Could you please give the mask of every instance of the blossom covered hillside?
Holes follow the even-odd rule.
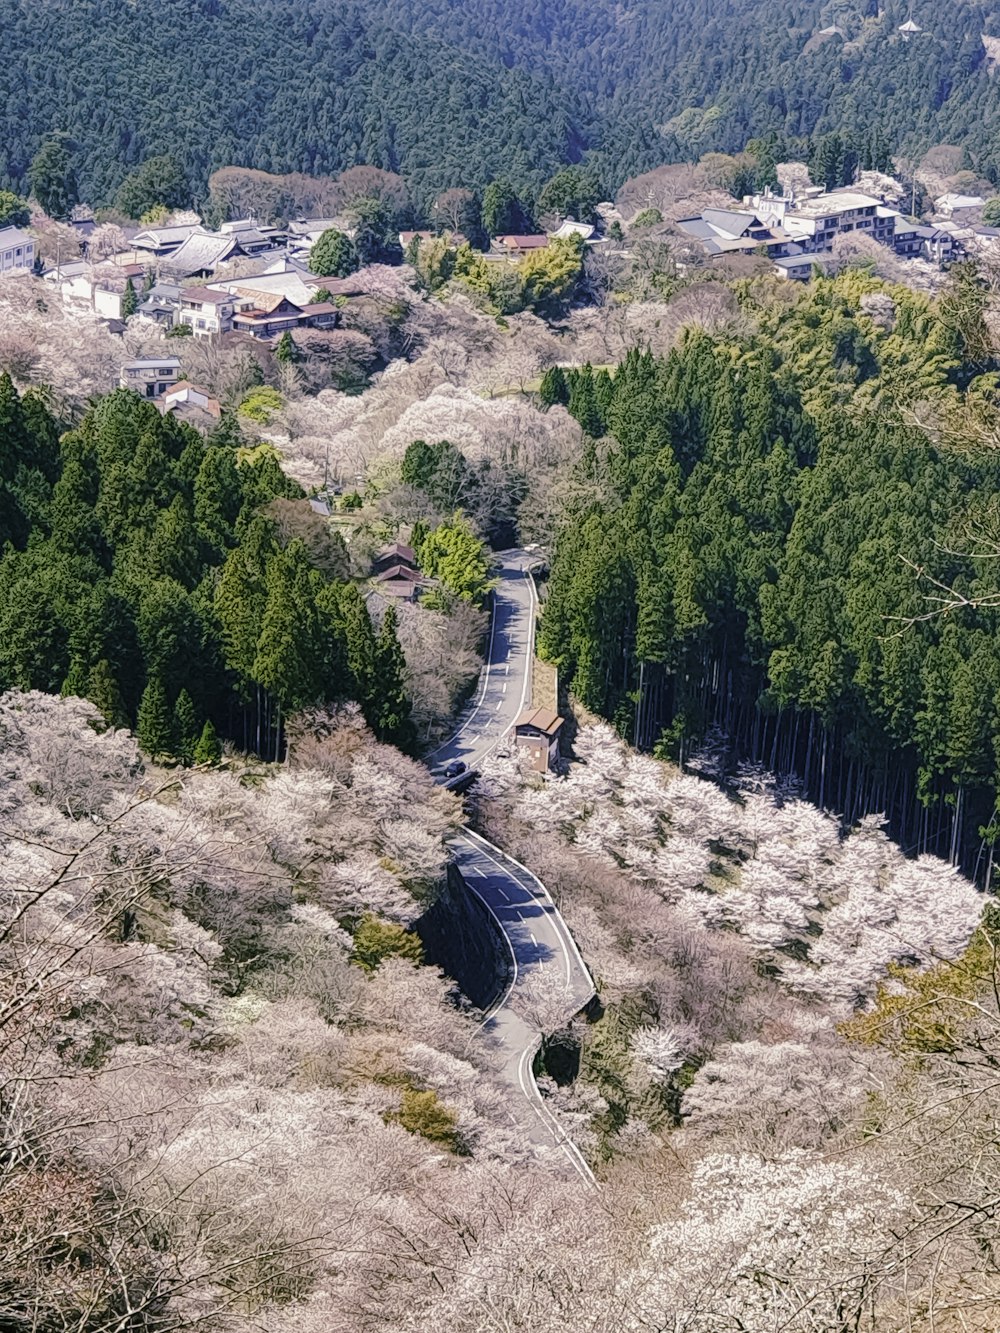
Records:
[[[706,783],[632,756],[603,729],[580,736],[581,762],[541,800],[501,762],[489,779],[508,838],[544,871],[599,979],[604,1012],[583,1039],[581,1079],[562,1087],[543,1077],[550,1104],[587,1149],[602,1184],[596,1195],[539,1161],[523,1132],[487,1039],[407,929],[437,892],[457,805],[412,761],[373,740],[355,707],[303,716],[291,729],[287,765],[228,760],[223,768],[157,769],[82,700],[12,691],[0,704],[0,1327],[45,1333],[188,1330],[228,1333],[567,1332],[775,1333],[989,1330],[998,1294],[990,1218],[997,1187],[995,1078],[1000,1026],[989,983],[999,935],[990,914],[953,964],[893,973],[892,990],[871,991],[891,957],[933,959],[932,925],[903,907],[936,886],[952,896],[946,947],[958,953],[981,901],[935,866],[910,865],[870,828],[840,843],[825,818],[757,790],[731,802]],[[785,903],[756,935],[742,873],[764,863]],[[862,993],[868,1006],[846,1028],[832,1020]],[[851,909],[875,942],[863,950],[846,928]],[[838,984],[835,940],[851,982]]]
[[[522,784],[513,755],[491,761],[488,795],[502,805],[508,817],[534,835],[557,836],[579,853],[615,867],[690,924],[739,934],[790,989],[845,1011],[870,1001],[892,964],[925,965],[961,954],[982,916],[982,896],[947,863],[926,855],[910,861],[886,836],[879,816],[868,816],[845,837],[834,816],[788,794],[780,796],[758,772],[745,770],[738,795],[730,796],[713,783],[628,749],[607,725],[583,729],[574,743],[578,758],[563,779],[534,786]]]

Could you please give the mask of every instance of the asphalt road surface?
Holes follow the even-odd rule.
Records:
[[[546,888],[531,872],[476,833],[469,831],[450,839],[451,854],[467,886],[484,903],[503,933],[511,954],[510,984],[485,1017],[484,1026],[497,1040],[505,1056],[504,1074],[522,1099],[524,1131],[541,1154],[559,1152],[589,1185],[596,1183],[584,1159],[546,1107],[534,1081],[532,1065],[544,1026],[551,1030],[583,1009],[594,994],[593,982],[571,934]],[[457,731],[427,759],[439,782],[453,784],[444,769],[460,760],[470,772],[500,743],[530,700],[530,676],[537,602],[533,580],[528,571],[534,559],[529,551],[503,552],[487,658],[476,694],[458,720]]]
[[[530,670],[536,609],[535,587],[529,571],[533,558],[530,552],[514,550],[502,553],[499,580],[494,596],[494,609],[487,656],[476,693],[457,720],[456,729],[451,738],[425,758],[439,780],[444,780],[444,768],[459,760],[471,771],[500,743],[530,699]]]

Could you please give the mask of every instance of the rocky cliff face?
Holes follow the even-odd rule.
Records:
[[[509,949],[495,921],[481,901],[467,886],[456,868],[450,865],[446,885],[434,906],[415,924],[428,960],[456,981],[465,996],[480,1009],[488,1008],[510,982],[511,960]]]

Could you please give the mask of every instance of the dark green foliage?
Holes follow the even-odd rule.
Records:
[[[538,210],[542,213],[552,213],[581,222],[588,223],[597,221],[595,206],[603,197],[600,181],[595,170],[578,166],[570,166],[559,172],[545,185],[538,198]]]
[[[122,183],[115,197],[115,207],[129,217],[137,219],[152,209],[161,206],[171,210],[189,207],[191,202],[191,191],[182,166],[173,154],[165,154],[148,159],[128,175]]]
[[[38,171],[40,199],[62,217],[77,197],[70,164],[88,201],[108,205],[127,180],[126,203],[168,194],[158,172],[148,190],[145,169],[167,147],[202,202],[212,170],[238,162],[274,173],[334,174],[362,162],[401,174],[424,207],[449,186],[478,190],[505,179],[527,206],[564,166],[597,171],[609,193],[623,180],[666,161],[694,160],[707,151],[739,152],[752,140],[759,152],[736,183],[752,187],[772,182],[774,163],[792,155],[812,157],[825,180],[843,182],[854,165],[885,167],[893,156],[944,142],[968,145],[973,169],[1000,180],[997,97],[980,34],[992,31],[989,11],[972,4],[942,6],[919,0],[913,12],[925,34],[906,43],[896,30],[908,8],[850,0],[831,8],[792,0],[672,0],[671,5],[635,4],[625,17],[615,0],[568,0],[554,8],[499,0],[473,5],[455,0],[360,0],[353,6],[332,6],[325,0],[211,0],[183,5],[142,0],[80,0],[46,9],[44,21],[20,0],[0,0],[5,59],[0,75],[0,180],[26,193],[28,164],[54,126],[73,136],[72,162],[49,152]],[[529,221],[494,195],[483,199],[485,222],[494,234],[522,230]],[[849,40],[815,40],[818,30],[834,18]],[[237,71],[221,84],[201,70]]]
[[[71,155],[71,146],[66,134],[55,134],[46,139],[33,158],[27,172],[27,179],[34,197],[45,212],[54,219],[65,220],[78,199],[76,176]],[[6,22],[1,25],[6,32]]]
[[[174,704],[172,720],[172,732],[175,756],[186,766],[190,766],[194,761],[195,751],[199,741],[201,732],[192,700],[187,690],[182,688]]]
[[[809,794],[853,817],[887,808],[904,843],[976,863],[979,828],[989,826],[1000,779],[1000,625],[993,609],[922,620],[927,604],[909,561],[970,596],[993,586],[984,563],[948,553],[968,547],[967,530],[996,534],[1000,464],[994,451],[950,452],[907,424],[904,408],[929,398],[942,414],[991,413],[993,374],[975,379],[964,404],[960,387],[977,370],[979,293],[974,274],[959,272],[936,306],[922,296],[893,287],[894,327],[891,334],[866,318],[862,301],[881,285],[856,274],[813,284],[779,315],[757,310],[758,331],[737,342],[693,332],[665,362],[633,352],[611,378],[588,370],[567,373],[571,407],[591,435],[601,422],[616,442],[583,464],[585,502],[565,525],[556,548],[539,643],[579,698],[641,744],[683,759],[712,727],[726,733],[735,754],[798,774]]]
[[[475,500],[476,479],[462,453],[448,441],[440,441],[431,445],[420,440],[412,442],[405,452],[401,470],[403,482],[422,490],[438,508],[447,511],[470,506]]]
[[[174,752],[173,720],[163,682],[158,676],[153,676],[146,686],[139,705],[136,727],[136,737],[142,749],[154,759],[165,757]]]
[[[508,234],[520,234],[529,231],[532,225],[530,218],[510,181],[505,179],[490,181],[483,195],[482,210],[482,220],[483,226],[490,237]]]
[[[416,196],[427,201],[451,185],[480,189],[501,172],[534,189],[599,137],[597,121],[576,95],[557,88],[548,74],[506,67],[497,51],[486,58],[449,44],[446,27],[417,36],[382,5],[332,5],[326,0],[205,0],[183,4],[176,0],[77,0],[71,5],[46,6],[43,16],[20,0],[0,0],[4,55],[0,78],[0,180],[24,189],[26,165],[52,127],[68,130],[75,144],[73,159],[83,197],[95,205],[110,204],[126,178],[165,149],[180,163],[198,201],[205,198],[210,172],[236,162],[269,171],[335,174],[362,162],[405,174]]]
[[[547,369],[543,375],[540,384],[538,394],[539,400],[543,408],[558,404],[565,406],[569,401],[569,389],[565,373],[561,367],[555,366]]]
[[[195,746],[193,758],[196,765],[216,765],[222,757],[222,748],[211,720],[206,720],[200,736]]]
[[[77,428],[62,436],[37,395],[18,396],[9,379],[0,375],[0,516],[9,544],[0,559],[0,691],[13,686],[86,695],[115,726],[140,722],[148,752],[192,762],[206,716],[241,746],[274,757],[281,752],[283,714],[290,708],[347,697],[356,687],[344,660],[337,595],[347,566],[341,543],[278,539],[277,519],[257,512],[278,500],[285,506],[303,494],[281,471],[272,450],[259,449],[239,463],[227,421],[207,440],[130,392],[116,391],[95,403]]]
[[[121,308],[122,317],[127,320],[136,313],[139,303],[138,295],[136,292],[132,278],[130,276],[127,278],[125,290],[122,297]]]
[[[127,728],[130,722],[121,692],[110,664],[106,658],[101,658],[91,671],[82,689],[72,691],[90,699],[103,715],[109,726]]]
[[[377,714],[371,724],[379,740],[409,751],[415,743],[415,731],[410,718],[412,706],[405,689],[406,662],[397,636],[398,614],[391,603],[386,609],[375,647],[375,666]]]
[[[309,266],[311,271],[317,275],[329,277],[345,277],[357,270],[360,262],[358,252],[350,238],[342,232],[334,228],[330,228],[319,237],[309,254]]]
[[[352,201],[347,210],[354,230],[353,246],[355,253],[354,267],[384,262],[397,262],[402,256],[398,240],[399,218],[396,211],[387,200],[362,196]]]
[[[282,334],[275,351],[275,358],[284,365],[291,365],[302,359],[289,329]]]

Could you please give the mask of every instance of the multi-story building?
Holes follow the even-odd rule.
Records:
[[[808,254],[830,249],[836,236],[857,232],[871,236],[874,240],[891,247],[894,241],[894,226],[898,211],[884,206],[878,198],[850,190],[807,192],[800,198],[793,195],[775,195],[769,190],[743,199],[745,206],[752,207],[762,222],[772,227],[779,227]]]
[[[33,238],[20,228],[9,226],[0,229],[0,275],[31,272],[35,261],[35,246]]]
[[[176,323],[189,325],[195,335],[208,336],[232,331],[234,313],[240,305],[239,298],[230,293],[205,286],[193,286],[180,289],[179,300],[180,307]]]
[[[181,362],[178,358],[165,357],[158,359],[137,359],[125,362],[121,368],[120,377],[120,387],[131,389],[147,398],[159,398],[179,380]]]

